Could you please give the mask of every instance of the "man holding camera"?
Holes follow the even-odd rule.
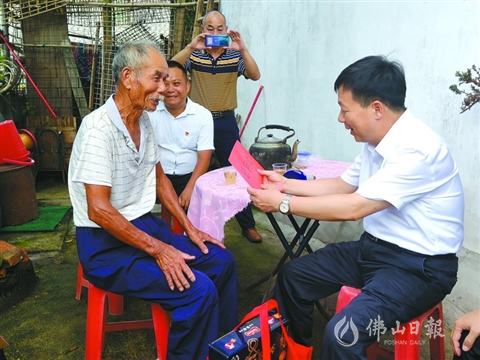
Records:
[[[212,112],[214,123],[214,141],[215,153],[222,167],[230,165],[228,158],[235,143],[239,138],[239,131],[234,110],[237,106],[237,97],[236,86],[238,77],[242,75],[246,78],[256,81],[260,78],[260,72],[256,63],[246,47],[239,32],[228,29],[224,15],[217,11],[212,11],[204,16],[202,24],[202,33],[171,59],[185,65],[185,69],[190,72],[192,84],[190,94],[190,98],[195,102],[205,107]],[[250,242],[257,243],[262,241],[262,236],[256,231],[251,205],[235,216],[242,229],[242,233]],[[213,36],[222,41],[216,44],[223,44],[224,36],[230,37],[230,43],[229,47],[219,46],[211,46],[207,47],[205,43],[206,36]]]

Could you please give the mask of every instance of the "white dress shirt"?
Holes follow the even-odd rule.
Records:
[[[359,187],[356,192],[365,198],[388,202],[393,206],[364,218],[363,222],[365,230],[374,236],[412,251],[429,255],[455,253],[460,250],[464,235],[464,201],[463,190],[457,166],[446,146],[439,136],[424,123],[415,117],[407,110],[396,122],[377,146],[365,144],[361,153],[355,160],[354,164],[342,175],[342,179],[351,185]]]
[[[186,109],[176,118],[168,112],[163,102],[159,103],[156,110],[152,112],[147,112],[150,117],[155,136],[161,155],[160,159],[162,167],[165,173],[171,175],[185,175],[193,172],[198,160],[197,152],[205,150],[213,150],[213,121],[212,114],[207,109],[187,98],[187,102]]]

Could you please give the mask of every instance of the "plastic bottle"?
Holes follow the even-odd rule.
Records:
[[[305,180],[312,180],[316,178],[314,175],[308,175],[304,173],[300,170],[292,169],[284,173],[284,177],[292,179]]]

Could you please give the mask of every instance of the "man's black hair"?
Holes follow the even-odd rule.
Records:
[[[168,68],[177,68],[181,70],[184,75],[185,78],[188,82],[188,77],[187,72],[184,66],[178,62],[173,60],[167,60]]]
[[[396,61],[390,61],[384,56],[368,56],[357,61],[350,65],[341,72],[334,84],[334,89],[337,93],[341,86],[344,90],[350,90],[354,99],[362,105],[362,107],[366,107],[376,100],[380,101],[393,111],[405,111],[405,106],[406,84],[404,72],[402,65]]]

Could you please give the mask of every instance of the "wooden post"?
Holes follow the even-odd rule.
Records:
[[[194,29],[192,35],[192,40],[201,33],[201,24],[203,16],[204,1],[202,0],[198,0],[197,3],[195,18]]]
[[[70,82],[72,93],[74,97],[81,117],[84,117],[90,112],[88,108],[86,99],[82,84],[72,50],[71,45],[69,41],[63,40],[60,44],[66,45],[70,45],[70,48],[63,48],[63,54],[67,75]]]
[[[214,0],[208,0],[207,3],[206,13],[204,14],[207,14],[212,11],[214,10]]]
[[[185,8],[181,7],[183,8],[179,8],[175,11],[174,32],[174,43],[172,52],[173,56],[182,50],[184,46],[183,42],[184,38],[185,27],[184,26],[185,12]]]

